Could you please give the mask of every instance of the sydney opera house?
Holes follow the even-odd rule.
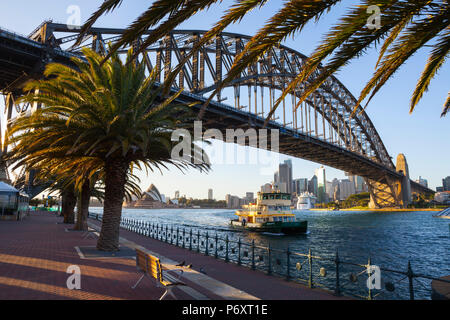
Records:
[[[155,209],[162,208],[173,208],[178,206],[173,204],[170,200],[166,202],[165,196],[161,194],[155,185],[151,184],[149,188],[143,193],[142,197],[131,202],[128,202],[124,205],[129,208]]]

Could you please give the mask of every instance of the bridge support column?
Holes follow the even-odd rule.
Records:
[[[396,207],[405,208],[412,202],[411,188],[408,165],[405,157],[403,154],[399,154],[397,158],[396,169],[397,172],[401,172],[403,176],[399,181],[388,177],[384,177],[377,181],[368,179],[366,181],[369,187],[370,197],[369,207],[373,209],[378,208],[383,208]]]

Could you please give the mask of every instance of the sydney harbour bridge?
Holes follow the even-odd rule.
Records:
[[[266,53],[258,62],[245,70],[214,97],[202,118],[204,129],[215,128],[224,131],[228,129],[279,129],[279,153],[308,160],[339,169],[364,178],[368,185],[371,196],[371,207],[405,207],[410,201],[412,193],[432,193],[433,191],[410,180],[406,158],[401,153],[394,163],[370,118],[360,106],[354,117],[350,117],[357,100],[337,78],[331,77],[303,103],[296,109],[297,100],[308,83],[301,84],[285,98],[266,125],[265,120],[278,98],[289,83],[302,68],[308,57],[295,50],[281,45]],[[2,125],[7,126],[12,119],[25,112],[32,112],[37,106],[18,103],[18,98],[24,93],[22,89],[28,80],[42,78],[46,63],[55,62],[72,65],[71,58],[76,57],[82,58],[81,48],[89,47],[101,53],[107,52],[109,43],[117,42],[124,29],[92,28],[79,46],[74,46],[80,27],[44,22],[27,37],[0,28],[0,90],[5,99],[5,113]],[[157,69],[160,84],[187,54],[192,54],[190,59],[185,63],[174,84],[174,89],[184,91],[178,99],[182,102],[204,102],[219,85],[230,69],[236,56],[240,53],[249,40],[249,36],[232,33],[224,33],[202,46],[196,52],[191,52],[205,31],[197,30],[175,30],[144,50],[138,58],[144,61],[148,70]],[[15,185],[25,190],[32,196],[39,194],[45,186],[33,184],[33,180],[28,173],[22,172],[15,181]],[[137,47],[145,41],[145,37],[133,43],[133,47]],[[7,175],[6,164],[2,163],[3,176]],[[125,54],[129,48],[122,48],[118,52]],[[201,103],[194,107],[198,113]]]

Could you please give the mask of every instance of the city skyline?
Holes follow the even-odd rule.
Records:
[[[367,111],[389,152],[394,159],[400,152],[405,154],[409,164],[411,179],[416,180],[420,175],[428,181],[428,186],[434,190],[442,185],[442,178],[450,174],[450,168],[445,160],[450,157],[450,150],[441,146],[442,142],[449,141],[448,118],[439,118],[444,93],[448,91],[445,81],[438,80],[450,72],[450,68],[448,64],[442,68],[440,74],[430,87],[428,93],[412,115],[408,114],[409,96],[415,85],[415,80],[422,70],[422,62],[427,53],[420,51],[373,100]],[[214,165],[210,174],[202,174],[190,170],[184,174],[170,167],[171,171],[163,170],[164,176],[157,171],[147,175],[143,172],[138,173],[142,189],[153,183],[166,195],[173,195],[176,190],[194,198],[204,198],[205,192],[203,186],[208,185],[212,188],[217,199],[223,199],[230,189],[243,196],[247,191],[257,191],[260,185],[264,184],[269,176],[262,176],[258,167],[251,165]],[[40,3],[19,0],[12,3],[2,3],[0,8],[1,26],[19,33],[28,34],[38,26],[43,20],[51,18],[55,21],[65,22],[68,16],[67,9],[74,2],[65,0],[55,3],[48,0]],[[353,72],[358,69],[358,74],[371,74],[376,60],[376,51],[353,62],[339,72],[338,78],[354,95],[358,94],[365,83]],[[253,35],[270,16],[277,4],[269,4],[261,10],[256,10],[248,15],[241,23],[228,27],[227,31]],[[286,39],[285,44],[305,54],[310,54],[317,42],[315,34],[328,29],[329,25],[325,23],[320,25],[309,25],[297,39]],[[114,13],[101,18],[98,23],[106,27],[125,27],[139,14],[140,6],[131,2]],[[214,9],[226,7],[219,5],[206,12],[198,14],[182,25],[178,29],[208,29],[218,17]],[[280,155],[280,162],[291,159],[293,168],[293,178],[310,177],[319,164]],[[84,20],[97,8],[101,1],[77,1],[82,8],[82,20]],[[345,180],[345,173],[325,166],[328,176]],[[17,13],[13,16],[6,15],[6,6]],[[215,141],[212,146],[220,148],[223,143]],[[330,16],[329,24],[333,23],[333,16]],[[30,10],[19,10],[26,6]],[[243,150],[239,145],[236,150]],[[433,165],[429,166],[432,159]]]

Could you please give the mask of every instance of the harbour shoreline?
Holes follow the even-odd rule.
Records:
[[[404,209],[396,208],[372,209],[351,208],[339,210],[333,210],[318,208],[308,209],[311,211],[321,211],[330,212],[337,211],[335,212],[342,211],[354,211],[375,212],[439,212],[443,210],[444,209],[438,208],[408,208]]]

